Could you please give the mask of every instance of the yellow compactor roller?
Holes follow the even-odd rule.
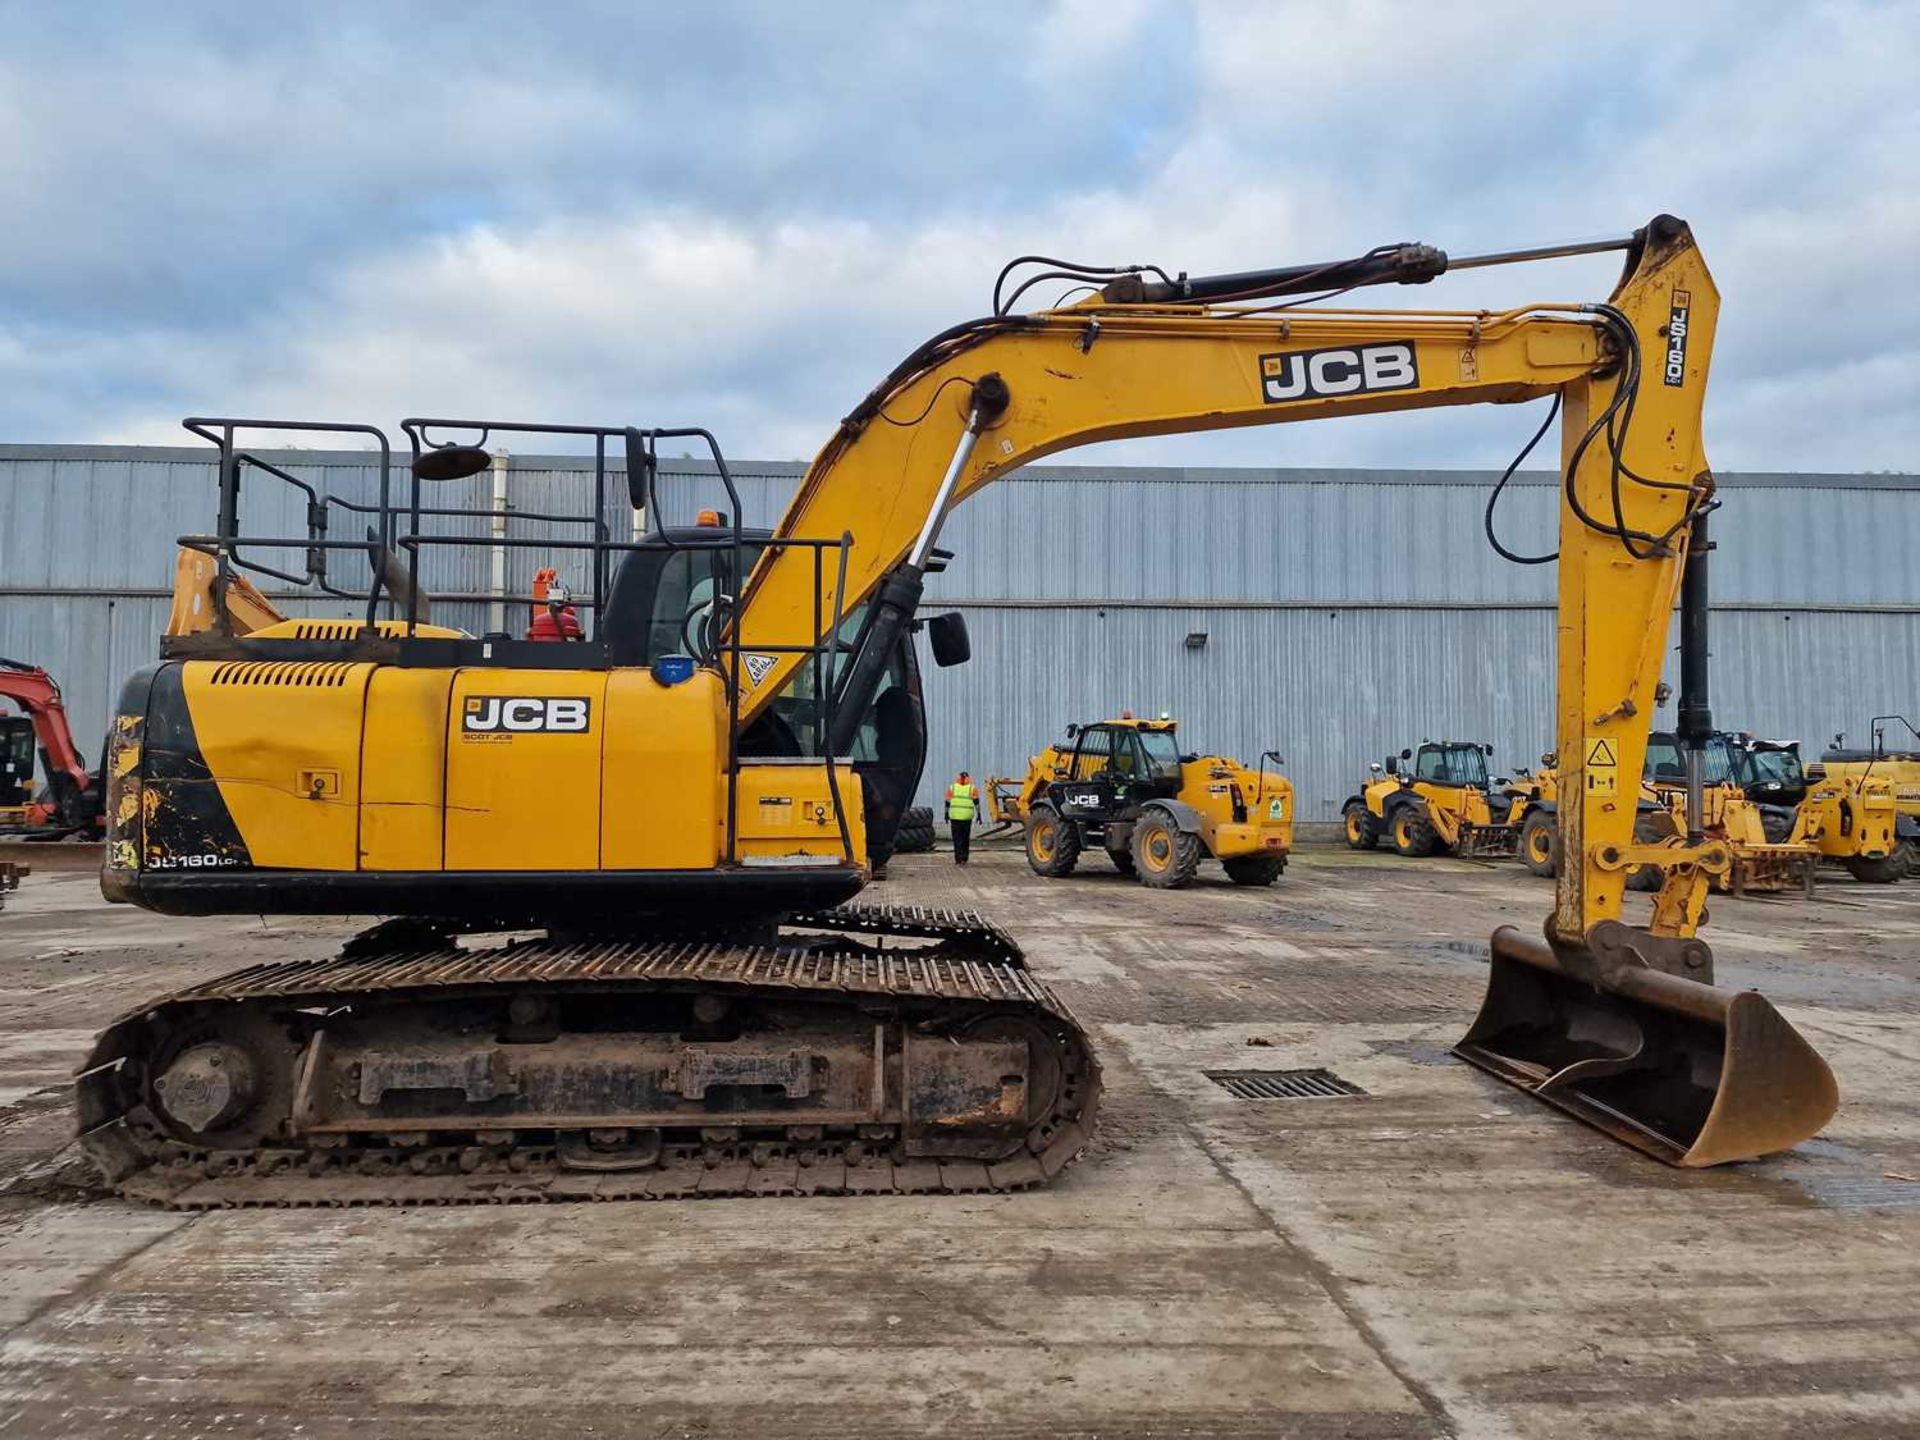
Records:
[[[1689,1166],[1764,1154],[1817,1132],[1837,1100],[1826,1066],[1758,994],[1718,990],[1697,926],[1707,879],[1727,854],[1697,831],[1657,850],[1633,842],[1634,799],[1671,611],[1683,609],[1683,734],[1706,739],[1705,526],[1715,493],[1699,430],[1718,296],[1686,225],[1664,216],[1620,240],[1457,259],[1423,245],[1388,245],[1346,261],[1208,277],[1065,266],[1095,292],[1065,309],[1017,314],[1019,290],[915,349],[849,414],[813,462],[772,538],[749,567],[739,533],[696,551],[609,540],[601,494],[580,530],[500,536],[436,493],[489,463],[477,444],[437,443],[457,422],[411,422],[411,487],[343,509],[309,491],[307,534],[254,534],[241,524],[239,421],[197,427],[220,446],[220,526],[184,543],[213,564],[207,585],[176,597],[183,624],[123,695],[113,744],[106,893],[166,913],[391,915],[331,959],[258,966],[146,1004],[103,1033],[78,1084],[83,1145],[127,1191],[183,1205],[1010,1188],[1051,1178],[1087,1144],[1100,1081],[1085,1035],[996,926],[964,915],[846,907],[865,882],[861,782],[849,761],[919,707],[917,688],[890,684],[951,508],[998,477],[1073,445],[1136,436],[1452,405],[1557,400],[1563,420],[1557,699],[1564,862],[1543,936],[1497,931],[1487,1000],[1459,1055],[1661,1159]],[[446,549],[521,544],[591,566],[592,635],[551,645],[427,627],[421,561]],[[1626,268],[1610,299],[1470,312],[1305,307],[1313,293],[1431,280],[1448,269],[1613,250]],[[247,566],[356,595],[360,619],[247,628],[231,603]],[[651,499],[655,447],[710,442],[702,431],[494,427],[568,432],[624,452],[632,498]],[[1622,915],[1626,867],[1652,863],[1667,876],[1647,926]],[[366,558],[366,586],[321,561]],[[328,534],[315,517],[348,518],[368,536]],[[708,584],[667,584],[682,559]]]

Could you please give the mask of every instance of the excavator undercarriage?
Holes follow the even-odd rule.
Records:
[[[183,1208],[277,1205],[430,1204],[735,1195],[1003,1191],[1044,1183],[1086,1147],[1100,1088],[1099,1068],[1079,1026],[998,927],[964,912],[851,906],[790,917],[777,934],[742,941],[601,939],[548,934],[465,946],[457,932],[394,921],[358,936],[337,958],[254,967],[168,996],[127,1015],[101,1035],[78,1085],[84,1148],[126,1194]]]

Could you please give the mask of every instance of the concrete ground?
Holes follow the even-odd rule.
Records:
[[[1500,921],[1537,928],[1549,891],[1516,867],[1308,850],[1272,890],[1236,890],[1216,874],[1173,896],[1147,891],[1091,861],[1073,881],[1038,881],[1014,851],[984,852],[963,872],[942,855],[901,860],[874,898],[966,904],[1004,921],[1096,1035],[1108,1095],[1096,1147],[1049,1191],[1001,1197],[754,1200],[465,1209],[164,1213],[79,1188],[64,1084],[94,1029],[147,996],[257,959],[326,953],[349,927],[309,921],[170,921],[103,904],[84,870],[58,871],[46,850],[0,920],[0,1434],[30,1436],[576,1437],[1179,1436],[1920,1436],[1920,883],[1880,889],[1833,876],[1817,900],[1716,900],[1710,929],[1724,984],[1765,990],[1834,1065],[1844,1102],[1825,1136],[1771,1161],[1687,1174],[1660,1167],[1447,1056],[1484,987],[1486,934]],[[1241,1102],[1206,1078],[1208,1068],[1329,1067],[1367,1093],[1339,1100]]]

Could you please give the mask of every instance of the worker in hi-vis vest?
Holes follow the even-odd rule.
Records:
[[[946,792],[946,812],[952,837],[955,862],[961,865],[968,864],[971,826],[977,810],[979,794],[967,771],[962,770]]]

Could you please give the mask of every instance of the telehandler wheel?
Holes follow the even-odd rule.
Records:
[[[1638,815],[1634,826],[1633,839],[1636,844],[1657,844],[1677,834],[1678,828],[1671,815],[1663,811]],[[1658,892],[1664,883],[1664,873],[1657,865],[1631,866],[1627,873],[1626,890],[1636,892]]]
[[[1135,876],[1137,868],[1132,855],[1128,849],[1108,849],[1107,852],[1116,870],[1124,876]]]
[[[1343,813],[1345,838],[1350,847],[1357,850],[1371,850],[1377,847],[1380,836],[1378,824],[1362,802],[1355,802],[1348,805]]]
[[[1026,820],[1026,851],[1030,868],[1037,874],[1052,878],[1066,877],[1075,869],[1081,848],[1078,830],[1072,823],[1065,821],[1051,805],[1039,804],[1032,808]]]
[[[1558,853],[1557,826],[1553,816],[1543,810],[1535,810],[1527,815],[1523,823],[1519,839],[1519,855],[1527,869],[1537,876],[1552,877],[1557,873]]]
[[[1872,859],[1852,856],[1843,862],[1847,870],[1855,879],[1866,883],[1883,884],[1896,882],[1912,874],[1915,866],[1915,854],[1912,842],[1898,839],[1888,856]]]
[[[1389,824],[1389,835],[1395,851],[1402,856],[1413,858],[1428,856],[1434,853],[1438,845],[1438,837],[1430,820],[1421,807],[1415,804],[1406,804],[1396,810]]]
[[[904,812],[894,846],[895,854],[928,853],[934,849],[935,841],[934,818],[930,807],[910,807]]]
[[[1221,863],[1231,883],[1243,886],[1271,886],[1284,870],[1285,858],[1276,854],[1253,854],[1226,859]]]
[[[1135,825],[1132,837],[1132,856],[1140,882],[1154,888],[1183,888],[1192,882],[1201,858],[1202,846],[1198,836],[1180,829],[1167,814],[1150,810]]]

